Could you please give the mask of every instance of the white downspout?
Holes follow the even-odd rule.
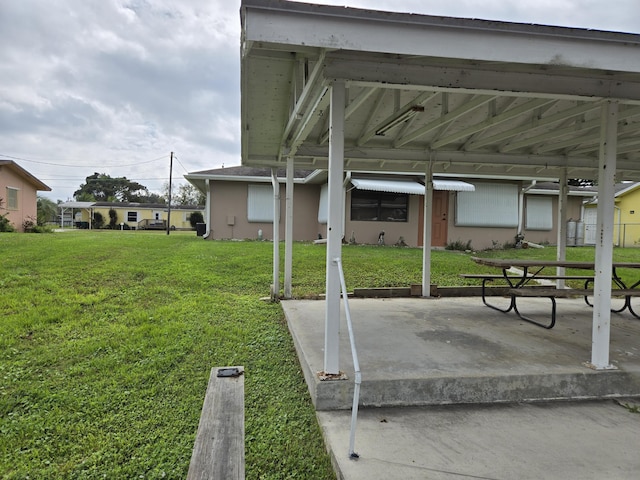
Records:
[[[519,193],[519,203],[518,207],[519,211],[518,216],[518,223],[517,234],[521,236],[524,226],[524,195],[537,184],[537,180],[533,180],[530,185],[521,189]]]
[[[568,194],[567,171],[566,167],[562,169],[559,181],[558,210],[557,215],[557,249],[556,260],[561,261],[566,260],[566,247],[567,241],[566,237],[567,219],[567,202]],[[565,288],[565,279],[558,279],[556,282],[556,288],[561,289]],[[556,274],[559,276],[565,276],[565,267],[556,267]]]
[[[207,227],[207,231],[203,238],[203,239],[207,239],[212,232],[211,223],[211,198],[210,179],[205,179],[206,190],[205,201],[205,220]]]
[[[279,251],[279,234],[280,212],[280,190],[277,175],[277,168],[272,168],[271,172],[273,191],[274,212],[273,213],[273,277],[271,297],[274,301],[278,299],[280,289],[279,274],[279,266],[280,262]]]

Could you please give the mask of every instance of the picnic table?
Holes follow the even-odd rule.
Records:
[[[544,269],[561,267],[589,271],[595,270],[595,262],[556,260],[503,259],[472,257],[473,261],[481,265],[502,269],[502,274],[462,274],[466,278],[482,279],[482,300],[485,305],[493,309],[506,313],[513,310],[521,319],[547,329],[552,329],[556,321],[556,298],[566,298],[576,296],[583,296],[587,305],[593,306],[588,297],[593,295],[593,290],[590,286],[594,281],[594,275],[561,275],[544,273]],[[624,305],[620,308],[611,310],[617,313],[627,310],[636,318],[640,317],[633,309],[631,302],[632,297],[640,296],[640,278],[630,282],[624,280],[618,270],[623,269],[640,269],[640,263],[632,262],[613,262],[612,267],[612,296],[624,297]],[[538,297],[549,298],[551,302],[551,317],[549,322],[542,323],[521,313],[518,309],[517,302],[518,297]],[[505,281],[508,286],[508,294],[510,301],[506,309],[487,301],[487,284],[499,279]],[[540,286],[538,280],[579,280],[584,281],[584,287],[580,289],[568,289]],[[512,270],[515,266],[517,273]]]

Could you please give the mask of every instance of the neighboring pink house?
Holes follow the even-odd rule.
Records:
[[[470,243],[473,249],[483,249],[515,242],[515,236],[520,231],[528,242],[557,244],[558,185],[550,182],[538,183],[527,180],[476,178],[455,179],[441,177],[434,180],[431,246],[442,247],[452,243]],[[345,177],[345,242],[354,237],[356,243],[376,244],[381,232],[385,232],[385,244],[394,244],[402,238],[407,246],[423,246],[424,190],[424,176],[405,174],[379,174],[350,172]],[[273,239],[273,192],[270,169],[239,166],[190,173],[184,177],[207,196],[205,220],[208,239],[256,239],[261,231],[263,239]],[[327,172],[322,170],[296,170],[294,175],[293,236],[294,241],[309,241],[326,236],[327,208]],[[571,187],[567,203],[567,217],[578,221],[582,216],[582,203],[595,195],[594,189]],[[285,172],[282,168],[277,174],[280,187],[280,238],[284,239],[286,185]]]
[[[17,231],[23,231],[23,222],[32,220],[35,224],[37,217],[37,191],[52,191],[49,187],[11,160],[0,160],[0,197],[2,200],[0,207],[0,214],[6,216]]]

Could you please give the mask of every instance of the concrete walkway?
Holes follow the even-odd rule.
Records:
[[[356,461],[348,459],[349,425],[353,386],[353,370],[345,325],[341,341],[340,366],[350,380],[320,381],[316,373],[323,369],[324,301],[286,301],[282,303],[325,438],[340,479],[483,478],[504,479],[545,478],[638,478],[640,459],[635,447],[640,436],[640,416],[619,405],[640,394],[640,322],[628,314],[611,314],[611,362],[615,370],[594,371],[583,364],[590,360],[592,310],[580,299],[559,299],[557,327],[549,331],[522,321],[512,313],[503,314],[483,306],[479,297],[428,299],[352,299],[350,303],[363,379],[355,450],[362,457]],[[548,299],[524,299],[518,306],[531,315],[549,315]]]
[[[350,411],[318,412],[318,418],[340,479],[348,480],[432,479],[437,480],[470,479],[529,480],[637,480],[640,475],[640,456],[637,451],[640,434],[640,414],[631,412],[612,401],[569,403],[565,402],[476,406],[466,405],[427,407],[364,409],[359,412],[355,446],[360,458],[356,461],[348,459]]]

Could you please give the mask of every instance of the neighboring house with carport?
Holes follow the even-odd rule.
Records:
[[[440,247],[455,243],[482,249],[513,243],[519,231],[529,242],[556,244],[557,238],[558,184],[515,179],[464,178],[434,178],[431,246]],[[424,176],[413,174],[380,174],[349,172],[345,177],[345,241],[376,245],[382,232],[386,244],[404,243],[409,246],[423,246]],[[184,177],[207,196],[205,220],[208,239],[273,238],[274,196],[270,169],[238,166],[190,173]],[[326,237],[327,213],[327,172],[322,170],[294,170],[293,240],[308,241]],[[583,200],[594,195],[593,188],[575,188],[570,189],[567,209],[573,219],[580,219]],[[284,219],[286,187],[282,184],[280,194],[280,218]],[[285,183],[285,170],[277,170],[278,183]],[[284,236],[285,221],[280,221],[280,239]]]
[[[17,231],[24,231],[24,226],[25,222],[32,222],[35,224],[37,220],[37,191],[52,191],[49,187],[27,171],[11,160],[0,160],[0,197],[2,200],[0,207],[0,213],[8,218],[9,221]]]
[[[640,182],[632,183],[616,183],[615,203],[614,210],[614,226],[613,237],[615,245],[623,247],[636,247],[640,246]],[[595,244],[596,240],[597,198],[585,204],[584,210],[585,240],[585,244]]]
[[[97,213],[101,215],[105,226],[109,226],[110,220],[109,211],[113,210],[116,215],[116,223],[119,228],[130,230],[164,230],[169,225],[172,230],[192,230],[190,219],[191,215],[197,212],[203,215],[204,209],[200,206],[171,206],[170,219],[167,204],[151,204],[132,202],[66,202],[60,204],[62,214],[68,216],[68,212],[72,211],[73,225],[77,228],[92,228]]]

